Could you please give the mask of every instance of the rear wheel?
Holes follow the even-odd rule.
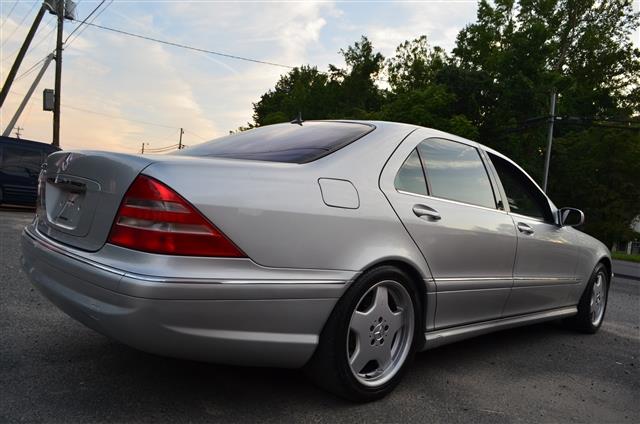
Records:
[[[395,267],[383,266],[364,273],[349,289],[337,304],[321,335],[319,346],[307,367],[307,372],[322,387],[338,395],[354,401],[369,401],[383,397],[397,385],[409,361],[413,357],[415,342],[419,336],[421,309],[418,302],[419,294],[407,275]]]
[[[602,324],[606,310],[608,297],[609,279],[609,274],[606,267],[601,263],[596,266],[593,272],[590,280],[582,296],[578,305],[578,314],[568,320],[569,325],[577,330],[587,333],[596,333]]]

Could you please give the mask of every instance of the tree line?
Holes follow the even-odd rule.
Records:
[[[313,66],[300,66],[281,76],[278,82],[253,105],[254,113],[250,127],[290,121],[301,113],[304,119],[375,119],[410,123],[438,129],[478,141],[507,155],[524,167],[541,185],[549,119],[550,93],[557,92],[557,107],[548,191],[557,206],[572,206],[584,210],[587,217],[584,230],[608,244],[634,237],[629,225],[640,213],[640,50],[631,43],[632,34],[638,28],[640,17],[633,9],[631,0],[480,0],[476,20],[460,31],[451,52],[430,44],[426,36],[400,43],[392,57],[385,58],[366,36],[340,51],[347,67],[329,66],[328,72],[322,72]]]

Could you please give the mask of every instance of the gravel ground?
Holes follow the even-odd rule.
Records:
[[[638,423],[640,417],[640,281],[617,278],[613,283],[605,322],[600,332],[593,336],[574,333],[552,323],[505,331],[457,343],[418,355],[400,386],[389,397],[374,403],[361,405],[345,402],[314,387],[298,371],[223,366],[164,358],[143,353],[112,341],[84,327],[60,312],[31,287],[19,266],[19,237],[21,229],[32,217],[30,212],[0,211],[0,422],[264,422],[460,422],[591,422]]]

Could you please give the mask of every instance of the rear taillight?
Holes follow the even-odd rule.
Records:
[[[191,205],[174,191],[162,183],[150,177],[139,175],[126,193],[112,227],[108,242],[122,247],[154,253],[195,256],[234,257],[245,257],[246,255],[238,248],[219,230],[206,219]]]

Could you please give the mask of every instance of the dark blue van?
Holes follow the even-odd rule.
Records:
[[[61,150],[49,144],[9,137],[0,136],[0,204],[9,205],[36,206],[38,176],[42,164],[50,153]]]

